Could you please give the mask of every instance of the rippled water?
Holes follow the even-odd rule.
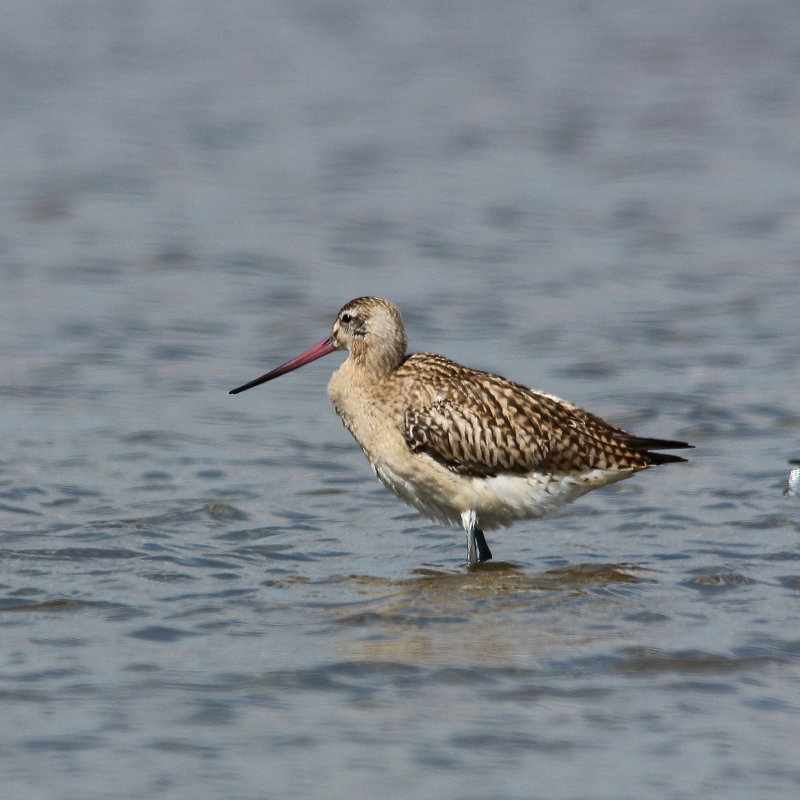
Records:
[[[800,458],[799,238],[800,14],[792,3],[640,2],[603,6],[550,3],[226,3],[213,10],[201,4],[10,3],[0,40],[3,77],[0,373],[0,622],[2,626],[0,780],[6,798],[348,798],[790,798],[800,792],[800,499],[785,491],[791,460]],[[338,354],[239,397],[226,392],[321,339],[342,302],[366,292],[388,296],[404,310],[413,350],[433,350],[558,394],[640,433],[693,441],[689,465],[671,465],[592,494],[549,518],[490,535],[496,561],[465,571],[463,534],[423,520],[380,487],[324,397]]]

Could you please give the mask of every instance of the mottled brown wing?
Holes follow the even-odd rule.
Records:
[[[638,438],[575,405],[546,394],[536,392],[499,376],[466,368],[440,356],[415,353],[397,372],[407,374],[411,384],[404,414],[404,438],[413,452],[426,453],[458,474],[486,477],[503,473],[524,473],[538,467],[555,473],[593,469],[641,469],[654,464],[683,459],[646,452],[649,447],[687,447],[685,443]]]
[[[447,384],[439,386],[428,384],[419,397],[406,408],[404,416],[404,436],[410,448],[416,452],[426,453],[457,473],[483,477],[506,472],[523,473],[546,460],[550,445],[545,421],[526,398],[517,397],[515,392],[494,384],[493,377],[484,374],[470,375],[471,371],[465,370],[456,382],[451,375]]]

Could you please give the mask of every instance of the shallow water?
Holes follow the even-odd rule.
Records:
[[[800,14],[792,3],[641,2],[602,7],[558,4],[227,3],[214,10],[191,4],[11,3],[0,38],[3,72],[0,376],[0,623],[2,627],[0,773],[4,796],[26,798],[371,797],[466,798],[788,798],[800,791],[800,499],[784,492],[791,459],[800,458],[799,238]],[[573,400],[638,433],[693,441],[690,459],[591,494],[551,517],[490,534],[495,562],[465,571],[463,534],[423,520],[380,487],[324,397],[338,354],[239,397],[226,392],[320,340],[343,301],[365,293],[387,295],[403,309],[413,350],[435,350]]]

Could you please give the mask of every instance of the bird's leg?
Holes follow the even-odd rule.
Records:
[[[484,536],[484,532],[477,528],[474,532],[477,544],[478,552],[478,560],[481,562],[487,561],[492,559],[492,554]]]
[[[478,562],[486,561],[492,559],[492,554],[487,544],[483,533],[477,526],[477,516],[475,510],[469,510],[461,514],[462,524],[465,530],[467,538],[467,562],[471,566]]]

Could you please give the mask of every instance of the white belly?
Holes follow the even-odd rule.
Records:
[[[372,465],[380,481],[401,499],[431,518],[447,524],[459,525],[463,511],[476,511],[478,527],[484,530],[509,525],[517,520],[541,517],[574,500],[592,489],[624,479],[633,474],[634,470],[607,470],[595,469],[567,475],[532,472],[525,475],[502,475],[485,478],[456,475],[443,468],[419,470],[420,474],[405,472],[401,473],[385,463],[377,463]]]

